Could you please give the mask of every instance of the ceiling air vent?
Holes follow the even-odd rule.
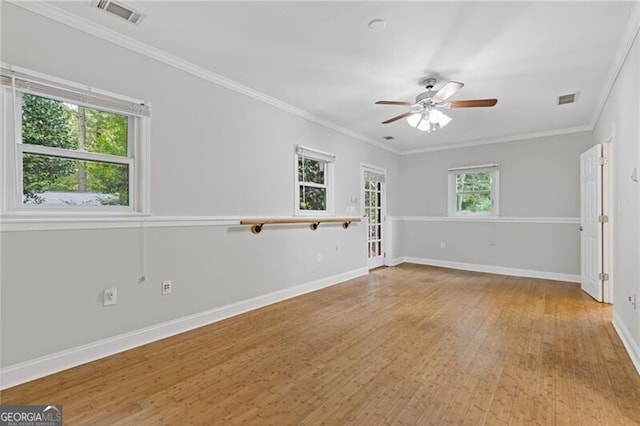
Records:
[[[392,136],[383,136],[382,138],[386,140],[393,140],[396,139]]]
[[[570,94],[562,95],[558,96],[558,105],[561,105],[573,103],[576,101],[576,93],[574,93]]]
[[[99,0],[93,3],[94,7],[95,7],[127,21],[138,26],[142,20],[144,16],[138,12],[133,9],[118,2],[110,0]]]

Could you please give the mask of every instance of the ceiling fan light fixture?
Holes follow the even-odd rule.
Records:
[[[445,127],[452,119],[445,114],[438,110],[432,109],[419,113],[414,113],[407,118],[407,122],[411,127],[416,128],[421,131],[425,131],[429,133]]]

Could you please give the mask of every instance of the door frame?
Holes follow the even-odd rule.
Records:
[[[387,210],[387,191],[388,177],[386,168],[360,162],[360,208],[361,216],[364,217],[365,213],[365,206],[364,171],[370,171],[384,175],[384,181],[382,185],[381,196],[381,205],[382,231],[381,235],[382,239],[382,244],[383,262],[381,266],[386,266],[389,259],[387,255],[390,241],[388,229]],[[370,270],[369,263],[368,240],[368,220],[366,237],[367,251],[366,249],[367,266]]]
[[[614,240],[614,217],[613,212],[616,200],[614,191],[610,189],[614,187],[614,152],[615,128],[613,128],[611,134],[602,144],[603,149],[602,154],[606,161],[602,171],[603,214],[607,216],[608,220],[603,227],[603,271],[609,274],[608,280],[604,281],[603,290],[603,302],[608,303],[613,303],[614,283],[614,266],[613,262]]]

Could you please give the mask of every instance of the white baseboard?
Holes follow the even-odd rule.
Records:
[[[144,328],[88,344],[55,353],[0,369],[0,389],[5,389],[102,358],[200,327],[234,316],[291,298],[350,280],[368,274],[368,268],[361,268],[351,271],[295,286],[227,305]]]
[[[631,359],[633,364],[637,371],[640,375],[640,346],[634,340],[631,334],[623,322],[614,310],[612,322],[614,328],[621,340]]]
[[[393,267],[405,262],[404,258],[402,257],[398,257],[400,258],[391,259],[387,261],[386,260],[385,266]]]
[[[471,271],[522,277],[536,278],[579,283],[581,279],[579,275],[550,272],[545,271],[529,270],[514,268],[490,265],[475,264],[452,261],[433,259],[410,257],[404,257],[400,263],[404,262],[424,265],[444,267],[447,268]]]

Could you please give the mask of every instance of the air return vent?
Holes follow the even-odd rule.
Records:
[[[561,105],[573,103],[576,101],[576,93],[574,93],[570,94],[562,95],[558,96],[558,105]]]
[[[115,1],[109,0],[99,0],[95,2],[94,1],[93,6],[117,17],[125,20],[135,25],[139,25],[142,20],[144,16],[131,8],[120,3]]]

